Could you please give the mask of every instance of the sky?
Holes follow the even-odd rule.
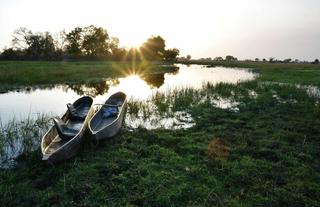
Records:
[[[12,33],[19,27],[25,27],[35,32],[41,32],[48,31],[54,34],[64,29],[68,32],[76,26],[87,26],[92,24],[107,29],[110,36],[117,36],[120,40],[120,45],[125,47],[138,46],[152,35],[161,35],[166,41],[167,48],[177,47],[180,51],[180,57],[190,54],[193,58],[210,57],[233,55],[241,59],[267,58],[272,57],[279,59],[290,58],[304,60],[313,60],[320,57],[320,0],[160,0],[46,0],[0,0],[0,49],[11,46]]]

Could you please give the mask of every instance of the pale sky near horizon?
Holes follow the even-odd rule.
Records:
[[[20,27],[26,27],[34,32],[41,32],[48,31],[54,34],[64,29],[68,32],[75,27],[92,25],[104,27],[110,35],[118,37],[122,46],[137,46],[152,35],[160,35],[165,39],[168,48],[177,47],[180,51],[181,56],[189,54],[194,58],[233,55],[241,59],[265,58],[274,57],[279,59],[290,58],[304,60],[313,60],[320,57],[320,0],[164,0],[160,1],[150,0],[53,0],[0,0],[0,49],[11,46],[12,31]]]

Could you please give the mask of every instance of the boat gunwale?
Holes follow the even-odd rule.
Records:
[[[43,160],[47,160],[53,155],[57,153],[66,147],[67,145],[76,140],[83,131],[85,127],[87,120],[89,116],[92,112],[91,112],[93,109],[93,100],[91,96],[84,96],[80,98],[87,97],[91,98],[92,102],[90,108],[86,117],[84,121],[83,122],[82,126],[78,133],[71,139],[64,144],[58,149],[52,153],[45,153],[45,151],[47,148],[58,135],[61,140],[61,138],[57,132],[56,135],[53,139],[52,139],[50,144],[49,144],[44,148],[45,137],[52,131],[50,130],[54,130],[55,126],[54,125],[43,135],[41,143],[41,149],[43,157]],[[71,113],[67,110],[62,117],[63,120],[65,118]]]
[[[126,94],[122,92],[117,92],[119,93],[123,93],[125,96],[125,98],[121,106],[121,109],[119,114],[116,119],[115,119],[109,124],[100,129],[101,130],[95,131],[91,129],[91,124],[90,124],[93,119],[102,109],[102,107],[92,116],[88,123],[88,127],[92,135],[96,135],[97,134],[103,130],[107,127],[111,126],[113,124],[120,119],[121,114],[125,105],[126,105],[127,101],[127,96]],[[112,95],[105,101],[107,102]],[[99,104],[97,105],[101,105],[101,104]],[[103,105],[105,104],[102,104],[102,106]]]

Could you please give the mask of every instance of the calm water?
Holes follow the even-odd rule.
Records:
[[[130,75],[124,78],[110,79],[98,82],[89,83],[69,84],[42,86],[31,88],[0,94],[0,117],[3,124],[12,119],[22,120],[28,117],[33,117],[39,114],[45,113],[54,116],[63,114],[66,110],[66,104],[74,102],[78,98],[84,95],[89,95],[94,97],[95,103],[104,103],[107,98],[112,94],[119,91],[125,92],[130,99],[142,100],[146,100],[154,93],[158,91],[163,92],[176,88],[186,87],[199,88],[204,84],[208,82],[214,84],[221,82],[234,83],[241,81],[250,80],[254,79],[256,75],[248,70],[244,69],[216,67],[214,68],[208,68],[204,66],[194,65],[187,66],[178,64],[179,70],[172,73],[153,74],[148,76]]]

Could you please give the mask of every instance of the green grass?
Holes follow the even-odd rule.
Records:
[[[51,117],[45,114],[40,114],[36,117],[30,117],[30,116],[26,119],[21,121],[17,121],[16,119],[9,120],[6,124],[3,124],[0,119],[0,166],[11,167],[9,166],[13,163],[13,159],[22,154],[28,154],[39,148],[41,140],[41,136],[48,130],[50,125],[49,121],[50,121]]]
[[[93,80],[100,80],[104,78],[112,78],[134,73],[143,74],[165,72],[169,72],[175,70],[175,66],[169,67],[163,67],[158,64],[154,64],[147,62],[138,62],[134,63],[130,62],[95,61],[86,62],[82,61],[68,62],[46,61],[0,61],[0,88],[1,90],[16,88],[14,87],[31,86],[45,84],[68,83],[84,82],[89,82]]]
[[[200,90],[189,89],[175,90],[165,95],[157,94],[152,99],[152,103],[156,106],[159,113],[172,113],[183,110],[191,114],[196,125],[187,130],[167,130],[163,129],[147,130],[140,128],[132,131],[124,127],[116,137],[97,146],[91,144],[88,140],[80,154],[73,159],[55,166],[47,165],[41,161],[40,150],[25,153],[18,158],[17,168],[0,170],[0,201],[3,206],[163,206],[320,206],[320,164],[319,155],[320,113],[319,96],[309,95],[304,87],[297,88],[294,84],[318,85],[320,81],[313,77],[318,74],[318,66],[308,65],[237,63],[231,66],[255,68],[261,75],[257,80],[242,83],[235,85],[222,83],[214,86],[206,85]],[[215,158],[208,156],[209,144],[218,137],[230,144],[230,155],[225,159]],[[152,113],[146,104],[132,101],[128,110],[129,114]],[[219,97],[237,103],[238,110],[221,109],[211,102]],[[269,81],[275,81],[292,84],[270,84]],[[285,71],[287,75],[277,76]]]
[[[161,129],[148,131],[144,129],[129,131],[125,129],[113,139],[102,143],[97,147],[89,143],[84,146],[84,150],[75,158],[56,166],[48,166],[40,160],[40,150],[20,158],[18,168],[0,171],[0,199],[5,206],[23,205],[28,206],[38,205],[49,206],[96,206],[100,205],[115,206],[258,206],[320,206],[320,170],[319,151],[320,117],[319,98],[308,95],[305,89],[287,85],[268,84],[258,81],[251,81],[235,85],[229,84],[207,85],[201,90],[185,90],[157,98],[173,107],[177,103],[187,111],[191,113],[196,123],[195,127],[185,130],[167,130]],[[231,147],[230,156],[226,159],[214,159],[208,156],[208,144],[217,137],[228,141]],[[220,109],[210,103],[210,97],[223,97],[240,103],[238,112],[226,109]],[[249,91],[255,91],[258,96],[252,96]]]

